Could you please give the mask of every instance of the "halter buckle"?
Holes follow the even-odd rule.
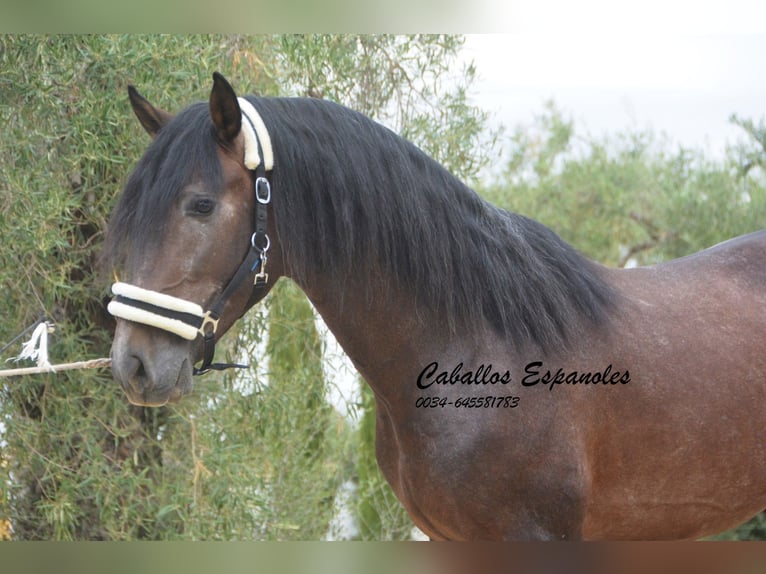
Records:
[[[213,317],[210,311],[206,311],[203,317],[202,323],[198,330],[200,334],[204,337],[209,333],[214,334],[216,333],[220,317]],[[209,325],[211,328],[209,331],[207,328]]]
[[[262,176],[256,177],[255,186],[255,196],[258,203],[265,205],[269,204],[271,200],[271,188],[268,179]]]

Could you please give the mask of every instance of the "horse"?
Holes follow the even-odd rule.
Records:
[[[628,540],[697,539],[735,526],[766,508],[766,444],[762,432],[766,388],[766,232],[755,232],[674,261],[631,269],[614,269],[590,260],[541,223],[491,205],[416,146],[363,115],[333,102],[308,98],[238,97],[228,80],[216,72],[208,102],[196,102],[175,115],[153,106],[132,86],[128,88],[131,107],[152,141],[129,177],[108,224],[104,250],[108,263],[122,274],[109,309],[117,319],[111,354],[113,375],[133,404],[155,406],[178,400],[191,391],[193,374],[215,367],[211,350],[223,334],[283,276],[295,282],[305,293],[375,395],[376,453],[379,468],[416,525],[433,540]]]

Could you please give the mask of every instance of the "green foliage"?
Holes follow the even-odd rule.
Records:
[[[476,71],[472,64],[458,68],[457,58],[464,39],[460,36],[440,35],[384,35],[298,35],[282,37],[277,61],[279,80],[285,91],[340,102],[381,122],[415,143],[462,179],[473,179],[494,158],[493,153],[500,132],[487,127],[488,114],[469,103],[467,92],[475,79]]]
[[[413,527],[413,523],[379,470],[373,448],[362,448],[357,452],[358,492],[356,514],[359,530],[359,535],[362,540],[405,540],[410,539]],[[374,445],[375,429],[374,395],[368,386],[362,385],[362,410],[363,414],[358,430],[359,442],[364,445]]]
[[[590,257],[610,265],[649,264],[685,255],[737,235],[763,228],[766,221],[766,190],[752,177],[737,176],[737,166],[729,162],[711,161],[698,150],[672,149],[669,143],[648,132],[626,133],[594,141],[575,138],[573,123],[549,103],[546,110],[529,129],[517,129],[511,139],[511,155],[505,175],[484,190],[485,195],[502,207],[528,215],[546,224]]]
[[[276,414],[259,428],[271,460],[272,502],[279,523],[271,525],[269,536],[275,531],[279,539],[320,539],[326,535],[333,515],[335,495],[350,467],[345,445],[349,438],[343,433],[346,422],[325,400],[326,391],[322,365],[323,345],[316,328],[313,308],[295,284],[283,281],[276,286],[269,310],[269,338],[267,349],[269,360],[269,386],[262,391],[262,399],[276,406]]]
[[[731,122],[740,127],[746,132],[748,139],[743,144],[742,142],[731,150],[731,158],[737,167],[739,173],[743,176],[751,175],[751,171],[758,172],[762,182],[766,174],[766,119],[762,119],[757,123],[750,119],[744,119],[734,114],[730,118]]]
[[[749,521],[733,529],[710,538],[712,540],[730,541],[733,540],[757,540],[761,541],[766,540],[766,512],[761,512]]]

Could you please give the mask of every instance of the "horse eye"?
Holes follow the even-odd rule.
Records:
[[[199,198],[194,201],[191,208],[191,213],[199,215],[206,215],[212,212],[215,205],[215,203],[212,199],[206,198]]]

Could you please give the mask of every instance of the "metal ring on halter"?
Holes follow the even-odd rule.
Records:
[[[256,200],[260,203],[264,205],[270,203],[271,199],[271,189],[269,181],[264,177],[261,176],[256,178],[255,185],[255,194]],[[266,192],[265,197],[261,198],[261,190],[265,188]]]
[[[256,245],[256,233],[253,233],[251,237],[251,244],[253,248],[260,250],[261,254],[265,254],[269,250],[270,246],[270,240],[267,234],[263,234],[266,240],[266,245],[262,248]]]
[[[198,330],[199,333],[204,337],[208,333],[207,328],[208,326],[212,327],[210,333],[215,334],[217,330],[220,318],[213,318],[210,311],[207,311],[203,317],[203,321]]]

